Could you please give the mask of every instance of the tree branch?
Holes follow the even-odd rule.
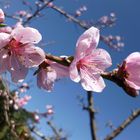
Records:
[[[133,122],[136,118],[140,116],[140,109],[133,111],[131,115],[117,128],[103,140],[111,140],[118,136],[121,132],[123,132],[124,129]]]
[[[87,95],[88,105],[88,109],[87,110],[89,114],[90,124],[90,128],[92,140],[97,140],[96,134],[96,130],[95,117],[95,111],[93,106],[94,102],[93,99],[93,95],[91,91],[87,91]]]
[[[50,0],[43,3],[45,4],[43,5],[36,10],[33,14],[31,14],[33,15],[28,18],[27,19],[27,20],[23,22],[23,25],[27,24],[27,23],[35,17],[43,10],[49,5],[49,3],[53,1],[54,0]]]
[[[47,122],[50,127],[56,136],[57,139],[60,140],[61,136],[59,132],[52,123],[53,122],[49,121]]]
[[[84,29],[87,30],[89,27],[85,22],[78,19],[73,16],[62,9],[58,7],[55,5],[54,5],[49,8],[51,8],[62,15],[68,19],[72,21]],[[105,43],[107,43],[104,36],[100,36],[100,39]]]
[[[34,127],[36,126],[34,126],[30,128],[31,133],[32,132],[43,140],[49,140],[51,139],[47,138],[40,132]]]
[[[79,20],[73,16],[69,14],[65,11],[58,7],[54,5],[51,7],[51,8],[57,12],[61,14],[70,20],[77,24],[81,26],[82,28],[87,29],[89,28],[86,23]]]

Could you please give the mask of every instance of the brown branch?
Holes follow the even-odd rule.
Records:
[[[64,58],[52,55],[48,54],[46,54],[46,59],[48,59],[52,61],[56,62],[65,66],[70,66],[71,62],[73,59],[73,57],[71,56],[67,58]]]
[[[60,140],[61,136],[59,132],[52,123],[53,122],[49,121],[47,122],[50,127],[53,131],[56,136],[57,139]]]
[[[35,128],[35,126],[34,126],[30,128],[30,131],[34,133],[36,135],[43,140],[50,140],[50,139],[45,137],[42,133]]]
[[[4,111],[3,109],[6,124],[8,125],[10,132],[14,137],[15,139],[16,140],[20,139],[19,138],[16,132],[14,127],[13,126],[11,122],[9,114],[10,108],[9,100],[10,98],[10,94],[7,90],[6,92],[6,86],[5,89],[2,94],[4,102],[3,100],[3,105]],[[3,87],[4,85],[5,84],[1,81],[0,82],[3,83]],[[3,79],[0,79],[0,81],[1,80]]]
[[[125,93],[126,93],[131,96],[134,97],[138,96],[139,95],[139,91],[138,91],[132,87],[130,87],[130,85],[126,82],[124,77],[120,78],[122,77],[118,74],[118,69],[115,69],[110,72],[105,72],[100,75],[105,79],[109,80],[115,83],[125,91]]]
[[[140,109],[133,111],[131,115],[117,128],[103,140],[111,140],[118,136],[121,132],[122,133],[125,128],[133,122],[136,118],[140,116]]]
[[[72,21],[84,29],[87,30],[89,27],[85,22],[78,19],[73,16],[62,9],[58,7],[55,5],[51,6],[53,7],[49,7],[51,8],[57,12],[61,14],[68,19]],[[104,43],[107,43],[104,37],[104,36],[101,35],[100,38]]]
[[[86,23],[79,20],[73,16],[69,14],[65,11],[58,7],[54,5],[51,7],[51,8],[57,12],[61,14],[70,20],[77,24],[81,26],[82,28],[87,29],[89,28]]]
[[[87,110],[89,114],[90,124],[90,128],[92,140],[97,140],[96,134],[96,130],[95,117],[95,111],[93,106],[94,102],[93,99],[93,95],[91,91],[88,91],[87,94],[88,106],[88,110]]]

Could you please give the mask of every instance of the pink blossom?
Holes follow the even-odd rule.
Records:
[[[1,27],[0,30],[0,34],[2,32],[10,34],[12,32],[12,28],[9,26],[5,26],[7,27]]]
[[[31,98],[31,96],[26,95],[22,98],[17,98],[16,97],[15,102],[19,108],[20,108],[27,104],[28,102]]]
[[[84,32],[79,38],[76,45],[76,53],[74,59],[71,64],[70,67],[70,77],[73,81],[78,82],[80,82],[83,87],[85,90],[90,91],[100,92],[104,89],[105,85],[103,78],[100,76],[102,72],[112,64],[111,62],[111,58],[107,51],[106,51],[103,49],[96,49],[96,48],[98,44],[100,35],[99,36],[99,31],[97,28],[93,27],[91,27],[91,28]]]
[[[42,88],[48,91],[48,92],[52,91],[54,84],[54,82],[58,79],[65,77],[68,77],[69,75],[69,71],[68,67],[62,65],[55,62],[54,62],[47,60],[44,63],[45,67],[41,67],[38,74],[37,75],[37,84],[39,88]]]
[[[53,106],[52,105],[48,105],[46,106],[47,110],[47,114],[50,115],[54,114]]]
[[[135,52],[131,54],[125,59],[123,66],[124,64],[124,68],[123,69],[125,81],[126,81],[128,85],[136,90],[140,90],[140,52]]]
[[[26,16],[27,14],[28,13],[24,10],[21,10],[15,13],[18,15],[21,16]]]
[[[48,7],[52,7],[54,5],[53,2],[49,2],[48,5]]]
[[[34,113],[34,118],[37,123],[38,121],[39,123],[40,119],[39,115],[35,114]]]
[[[48,91],[49,93],[51,91],[54,85],[54,83],[57,78],[57,76],[55,70],[50,67],[46,67],[48,68],[41,68],[38,74],[37,75],[37,84],[39,88],[42,88]]]
[[[5,17],[4,13],[2,9],[0,9],[0,23],[4,22],[5,18]]]
[[[81,16],[81,11],[77,10],[76,11],[76,16]]]
[[[4,72],[7,70],[11,73],[12,79],[14,82],[18,82],[23,81],[23,80],[27,74],[28,70],[28,68],[35,67],[39,65],[45,59],[45,55],[44,51],[40,48],[35,46],[34,44],[37,44],[42,38],[40,33],[36,29],[28,27],[24,27],[21,25],[17,25],[10,34],[1,32],[0,35],[0,73]]]

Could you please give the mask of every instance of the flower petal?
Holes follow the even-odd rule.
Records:
[[[130,62],[134,63],[140,61],[140,52],[136,52],[132,53],[124,60],[128,62],[126,63],[132,63]]]
[[[21,25],[17,25],[15,29],[12,31],[12,35],[14,39],[24,44],[28,43],[32,43],[35,44],[39,42],[41,42],[39,41],[43,38],[42,37],[38,30],[30,27],[25,27],[25,28]]]
[[[29,44],[23,47],[19,48],[18,52],[20,56],[20,61],[21,59],[22,64],[29,68],[31,67],[35,67],[42,63],[45,59],[45,54],[44,52],[41,48],[33,46]]]
[[[79,73],[78,72],[77,65],[77,61],[73,60],[73,61],[70,66],[69,69],[70,76],[71,80],[73,80],[75,82],[79,82],[81,78],[80,77]]]
[[[103,92],[101,91],[105,88],[105,84],[103,78],[99,75],[93,75],[87,71],[80,69],[81,80],[81,84],[86,91]]]
[[[4,13],[2,9],[0,9],[0,23],[4,22],[5,18],[5,17]]]
[[[140,54],[139,52],[135,52],[131,54],[125,59],[126,67],[127,68],[125,68],[128,74],[127,78],[125,78],[126,81],[129,86],[137,90],[140,90]]]
[[[0,49],[4,47],[9,43],[10,39],[10,35],[6,33],[0,33]]]
[[[90,64],[92,68],[94,73],[98,73],[99,71],[99,73],[104,71],[104,70],[112,65],[112,61],[110,56],[108,52],[106,50],[102,49],[97,49],[89,51],[91,52],[91,54],[85,57],[84,60],[87,64],[88,65],[90,66]]]
[[[24,65],[23,66],[19,60],[19,58],[14,54],[13,53],[10,57],[10,61],[9,72],[11,73],[12,81],[17,83],[18,82],[22,82],[25,78],[28,72],[28,67],[27,69]]]
[[[81,58],[85,56],[85,54],[84,56],[86,50],[91,47],[94,49],[97,47],[99,41],[100,33],[99,35],[99,30],[97,28],[93,27],[90,28],[83,33],[79,38],[76,44],[76,57]]]
[[[5,70],[8,70],[9,63],[9,59],[8,50],[4,49],[1,49],[0,52],[0,74],[2,74],[2,73],[7,71]]]
[[[140,90],[140,80],[137,78],[132,78],[134,79],[128,78],[130,79],[125,79],[125,80],[129,86],[135,89],[136,90]]]
[[[49,68],[45,69],[41,69],[37,76],[37,84],[39,88],[42,88],[48,91],[48,92],[52,91],[52,89],[54,85],[54,83],[57,77],[57,75],[55,71],[49,67],[50,70],[47,69]]]
[[[54,63],[50,64],[50,66],[56,71],[57,75],[57,79],[65,77],[69,77],[69,67],[61,65],[62,64]]]

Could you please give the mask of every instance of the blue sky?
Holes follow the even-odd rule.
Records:
[[[108,50],[112,58],[113,62],[112,70],[118,64],[132,52],[140,50],[139,45],[140,19],[139,15],[140,11],[139,4],[140,6],[140,1],[138,0],[129,1],[125,0],[119,0],[115,1],[109,0],[61,0],[62,1],[56,0],[55,4],[64,8],[67,12],[72,13],[78,8],[83,5],[87,5],[88,11],[79,18],[84,19],[96,20],[104,15],[109,15],[110,12],[115,12],[117,16],[116,26],[102,30],[101,29],[101,34],[106,35],[112,34],[113,35],[120,35],[124,38],[125,46],[121,51],[117,52],[109,48],[104,44],[100,42],[99,47]],[[76,96],[82,95],[86,100],[86,93],[79,84],[74,83],[69,79],[63,79],[55,83],[54,89],[52,93],[48,93],[41,90],[37,88],[36,83],[36,77],[32,77],[29,73],[29,78],[25,79],[28,81],[31,80],[31,88],[28,93],[32,95],[32,99],[26,107],[31,110],[39,109],[41,111],[45,111],[46,104],[53,104],[55,113],[54,116],[54,122],[56,126],[63,128],[65,132],[69,137],[70,140],[90,140],[89,121],[87,112],[83,111]],[[95,107],[98,111],[98,114],[96,115],[97,129],[98,138],[103,139],[111,130],[104,125],[111,120],[116,127],[130,114],[132,110],[140,107],[140,96],[133,98],[126,95],[122,89],[118,87],[113,83],[109,81],[105,81],[107,86],[102,93],[93,93],[95,105]],[[31,26],[38,29],[41,33],[43,37],[43,42],[55,41],[55,43],[44,47],[45,51],[51,53],[55,55],[73,55],[75,50],[75,45],[78,38],[84,31],[81,27],[79,27],[73,23],[68,22],[63,16],[50,9],[48,9],[43,11],[45,16],[32,21]],[[128,127],[125,131],[116,138],[116,140],[139,140],[140,136],[139,129],[140,131],[140,118],[136,119],[132,125]],[[20,9],[24,10],[25,9],[18,0],[12,0],[12,4],[8,11],[9,13]],[[39,127],[45,134],[51,133],[45,124],[44,126],[45,119]],[[15,23],[7,18],[7,23],[11,25]],[[29,1],[33,3],[33,0]]]

